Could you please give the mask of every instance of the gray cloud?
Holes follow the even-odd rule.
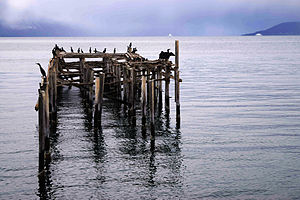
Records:
[[[174,35],[216,35],[239,34],[246,32],[252,32],[258,29],[262,29],[286,21],[300,21],[300,2],[297,0],[259,0],[212,0],[208,1],[196,0],[155,0],[151,1],[141,0],[115,0],[105,1],[93,0],[79,1],[67,0],[63,1],[59,0],[5,0],[0,3],[0,17],[1,21],[12,26],[30,25],[31,22],[42,21],[60,22],[84,30],[88,33],[98,35],[164,35],[171,33]]]

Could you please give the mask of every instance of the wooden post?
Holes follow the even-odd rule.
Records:
[[[157,87],[158,85],[158,106],[159,112],[161,111],[162,107],[162,71],[161,73],[162,69],[161,66],[158,66],[158,70],[157,74],[158,82]]]
[[[151,77],[150,76],[151,72],[148,66],[147,69],[147,82],[150,84],[147,84],[147,102],[151,102],[151,93],[152,95],[151,88],[150,79]],[[150,104],[149,105],[150,107]]]
[[[88,100],[89,98],[89,104],[92,105],[93,105],[93,89],[94,75],[94,71],[92,70],[90,70],[89,77],[89,85],[90,83],[89,88],[89,93],[88,98],[89,96]]]
[[[130,97],[130,116],[134,118],[135,114],[135,102],[136,86],[135,88],[136,80],[135,70],[136,69],[132,68],[130,70],[130,95],[129,93]],[[134,123],[134,120],[133,121]]]
[[[45,99],[43,100],[44,102],[44,120],[45,134],[45,148],[44,146],[45,153],[45,157],[48,161],[50,158],[50,125],[49,121],[50,117],[49,110],[49,86],[48,82],[44,82],[44,86],[45,90],[44,89]]]
[[[115,82],[116,92],[116,98],[119,100],[121,100],[121,85],[120,80],[121,82],[120,74],[120,70],[119,66],[115,66],[115,76],[116,76],[115,80],[116,84]]]
[[[128,81],[127,74],[127,70],[126,66],[123,66],[123,100],[126,104],[128,101]]]
[[[56,109],[57,101],[57,91],[56,74],[56,69],[55,65],[56,61],[57,60],[53,59],[50,62],[50,67],[48,73],[48,78],[49,86],[48,84],[49,90],[48,88],[49,96],[49,104],[50,120],[50,124],[51,130],[56,124],[56,120],[57,107]]]
[[[169,93],[170,77],[170,67],[168,64],[165,69],[165,107],[166,113],[167,115],[170,111],[170,98]]]
[[[180,128],[180,95],[179,75],[179,42],[177,39],[175,42],[175,74],[175,93],[176,111],[176,124],[177,128]]]
[[[95,103],[94,120],[94,126],[97,127],[101,127],[101,123],[102,107],[103,102],[104,84],[105,74],[99,74],[99,77],[96,78],[95,85]]]
[[[143,91],[141,91],[142,95],[141,93],[142,113],[142,133],[145,137],[146,133],[146,116],[147,112],[146,108],[147,104],[146,89],[146,83],[145,70],[143,70],[142,75],[142,86],[141,90]]]
[[[45,121],[45,98],[46,100],[45,92],[41,89],[39,89],[39,106],[38,110],[39,124],[39,173],[41,173],[44,169],[44,162],[45,144],[45,137],[46,133]]]
[[[49,114],[50,114],[49,118],[50,122],[50,127],[52,123],[52,116],[53,118],[52,114],[54,109],[53,106],[53,95],[54,97],[53,92],[54,87],[53,84],[53,77],[52,79],[53,74],[53,70],[51,68],[48,72],[48,87],[49,103]]]
[[[152,92],[151,97],[151,138],[150,136],[151,144],[151,150],[154,150],[155,144],[155,129],[154,124],[155,116],[154,118],[155,112],[155,107],[154,102],[155,104],[154,97],[155,95],[154,94],[155,90],[154,85],[155,87],[154,80],[151,80],[151,94]]]
[[[154,86],[153,85],[154,91],[155,92],[151,94],[151,97],[153,99],[154,103],[153,102],[154,106],[154,110],[155,112],[157,105],[156,107],[157,103],[157,97],[156,93],[157,95],[157,91],[156,84],[157,86],[156,80],[155,82],[156,76],[155,70],[153,67],[152,72],[152,79]],[[155,96],[152,97],[152,95],[153,95]]]
[[[53,96],[54,94],[53,101],[54,101],[53,103],[54,107],[53,105],[54,109],[54,115],[55,123],[57,122],[57,118],[56,120],[57,114],[57,70],[54,68],[52,79],[53,79]]]
[[[136,100],[137,102],[140,98],[141,100],[142,91],[141,93],[141,88],[142,82],[141,78],[138,78],[142,76],[142,71],[137,71],[136,74],[136,78],[137,76],[136,81]],[[138,67],[137,69],[139,69]]]
[[[80,83],[83,83],[84,81],[84,66],[85,58],[80,58],[80,63],[79,67],[80,71],[79,69],[80,73]]]

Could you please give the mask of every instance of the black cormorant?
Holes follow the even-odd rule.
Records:
[[[89,53],[92,53],[92,50],[90,46],[89,51]]]
[[[162,52],[159,54],[159,59],[163,59],[167,60],[171,57],[169,56],[175,56],[175,54],[171,52],[170,53],[168,48],[167,52],[160,51]]]
[[[116,48],[114,48],[114,53],[113,51],[114,55],[116,52]]]
[[[77,52],[80,53],[80,48],[78,48]]]
[[[72,54],[74,52],[72,46],[71,49]]]
[[[53,58],[55,58],[56,54],[55,48],[52,49]]]
[[[106,48],[104,48],[103,53],[106,53]]]
[[[96,48],[94,49],[94,53],[97,53],[98,52]]]
[[[81,48],[81,53],[84,53],[82,49]]]
[[[137,48],[133,48],[132,53],[136,53],[137,52]]]
[[[39,66],[40,70],[40,71],[43,77],[45,78],[46,77],[46,73],[44,69],[42,67],[40,63],[35,63]]]

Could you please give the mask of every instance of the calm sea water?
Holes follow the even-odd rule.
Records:
[[[35,199],[42,197],[53,199],[197,199],[203,198],[240,199],[300,199],[300,37],[184,37],[178,38],[138,37],[136,38],[0,38],[0,199]],[[40,62],[46,69],[51,55],[51,50],[55,43],[68,49],[71,45],[75,49],[80,47],[87,51],[90,46],[112,51],[115,46],[118,51],[124,52],[130,41],[138,48],[140,54],[150,59],[156,59],[160,51],[169,48],[174,49],[174,39],[180,39],[180,65],[182,82],[181,87],[181,129],[175,129],[174,97],[172,99],[170,118],[163,114],[156,117],[157,132],[155,153],[150,151],[149,137],[143,138],[141,134],[140,117],[138,112],[137,128],[130,127],[121,107],[106,99],[103,114],[103,129],[99,136],[95,135],[78,89],[64,88],[59,104],[57,132],[52,139],[52,153],[53,157],[45,183],[40,183],[37,177],[38,149],[37,114],[34,110],[40,74],[35,62]]]

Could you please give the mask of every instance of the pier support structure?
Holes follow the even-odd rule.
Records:
[[[150,131],[151,149],[154,149],[155,139],[155,117],[160,115],[163,104],[163,91],[162,87],[164,81],[164,91],[165,95],[164,99],[165,111],[169,116],[170,108],[170,80],[175,79],[176,123],[176,127],[180,129],[180,81],[181,83],[179,68],[179,41],[175,40],[175,66],[169,59],[169,57],[155,60],[149,60],[134,52],[129,49],[126,53],[104,53],[100,52],[92,53],[76,53],[66,52],[58,48],[54,49],[55,54],[49,63],[47,77],[43,77],[40,84],[38,100],[35,108],[38,110],[39,124],[39,172],[43,171],[46,162],[50,157],[50,144],[51,130],[56,127],[57,117],[57,104],[58,88],[64,86],[73,87],[71,86],[79,87],[83,97],[94,113],[94,128],[101,127],[101,119],[103,103],[103,98],[108,98],[123,104],[125,113],[128,113],[130,123],[134,126],[136,125],[136,110],[141,108],[142,119],[141,123],[142,133],[146,138],[147,128],[147,119],[150,119]],[[75,58],[80,59],[76,62],[66,62],[70,58]],[[103,60],[91,61],[86,59],[97,58]],[[147,117],[147,109],[148,109],[151,116]]]

